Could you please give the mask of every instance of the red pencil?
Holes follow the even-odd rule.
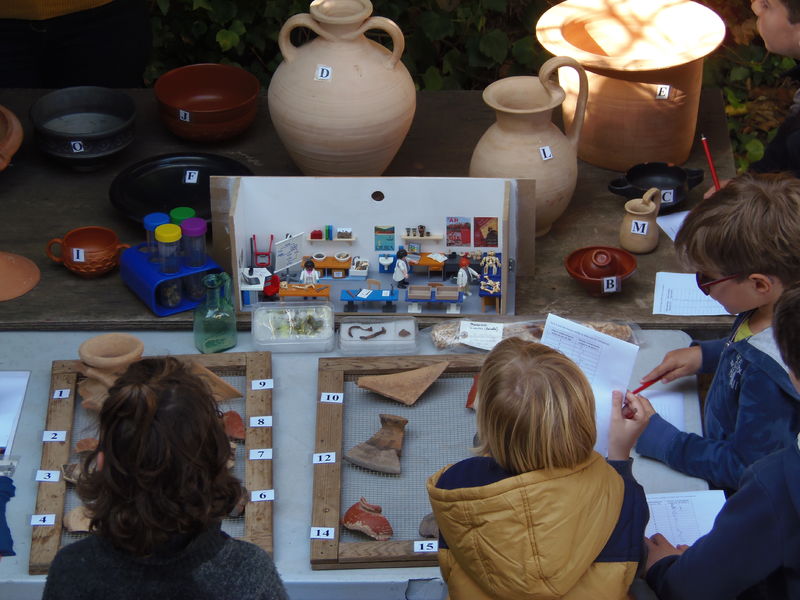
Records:
[[[660,378],[650,380],[646,382],[632,392],[635,395],[646,389],[660,380]]]
[[[712,158],[708,144],[707,139],[702,133],[701,135],[701,141],[703,145],[709,168],[715,188],[718,192],[721,188],[721,187]]]

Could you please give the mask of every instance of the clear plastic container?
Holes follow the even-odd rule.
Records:
[[[341,318],[339,330],[339,347],[342,353],[367,356],[383,354],[412,354],[418,352],[417,323],[413,317],[353,317]]]
[[[206,239],[207,225],[204,219],[196,217],[192,217],[183,221],[180,226],[182,234],[182,243],[184,263],[187,267],[201,267],[205,265],[207,261],[206,246]]]
[[[299,301],[294,303],[262,304],[254,309],[251,321],[252,338],[256,347],[276,352],[324,352],[331,351],[335,345],[334,314],[332,303]]]
[[[196,217],[196,210],[190,207],[186,207],[182,206],[173,208],[169,213],[171,223],[180,226],[184,220],[191,218]]]
[[[158,212],[154,212],[145,216],[143,220],[143,224],[146,234],[146,244],[143,249],[148,255],[150,262],[158,262],[158,256],[157,243],[155,237],[155,229],[161,225],[170,223],[170,217],[166,213]]]
[[[158,248],[159,264],[160,262],[159,270],[163,273],[169,274],[179,272],[181,268],[180,248],[181,238],[181,230],[179,226],[174,224],[166,224],[158,226],[155,230],[155,236]]]

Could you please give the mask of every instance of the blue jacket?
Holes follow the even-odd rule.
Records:
[[[698,343],[702,350],[702,372],[716,371],[706,397],[704,416],[704,436],[683,432],[655,414],[635,446],[640,455],[654,458],[683,473],[702,478],[717,487],[736,491],[745,468],[762,457],[793,444],[800,425],[800,397],[791,382],[769,327],[749,338],[734,343],[731,338]],[[748,312],[738,316],[733,327],[734,333]]]
[[[726,503],[717,517],[712,531],[697,541],[681,556],[666,556],[651,567],[645,578],[661,600],[707,600],[739,598],[762,598],[775,600],[800,598],[800,452],[796,442],[792,447],[786,448],[754,463],[744,474],[740,488]]]

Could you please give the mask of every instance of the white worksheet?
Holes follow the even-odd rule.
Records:
[[[656,411],[661,417],[673,425],[681,431],[685,430],[685,422],[683,394],[678,392],[658,391],[644,390],[640,395],[645,396],[649,400]]]
[[[725,503],[725,498],[723,490],[703,490],[689,492],[646,494],[650,514],[650,519],[646,527],[645,535],[649,537],[657,533],[661,533],[675,546],[682,544],[691,545],[698,539],[710,531],[717,515]]]
[[[694,274],[662,272],[657,272],[656,277],[653,306],[653,314],[665,314],[670,315],[693,316],[725,315],[729,314],[720,303],[705,294],[698,288]]]
[[[624,392],[630,379],[638,351],[638,346],[599,332],[585,326],[549,313],[546,321],[541,343],[560,351],[576,363],[587,377],[594,393],[596,410],[597,438],[595,449],[604,456],[607,454],[608,436],[611,414],[611,403],[612,391],[617,390]]]
[[[0,456],[11,453],[11,447],[19,418],[30,374],[30,371],[0,371]]]
[[[689,211],[680,211],[674,213],[658,216],[656,220],[661,229],[674,241]]]

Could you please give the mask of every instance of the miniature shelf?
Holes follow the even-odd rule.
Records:
[[[306,237],[306,241],[310,243],[329,242],[344,242],[351,243],[357,240],[356,236],[353,236],[349,238],[343,238],[325,239]]]
[[[428,240],[435,241],[439,241],[443,239],[443,235],[435,235],[431,234],[433,235],[419,236],[420,235],[415,236],[411,235],[400,235],[401,239],[408,241],[423,241]]]

